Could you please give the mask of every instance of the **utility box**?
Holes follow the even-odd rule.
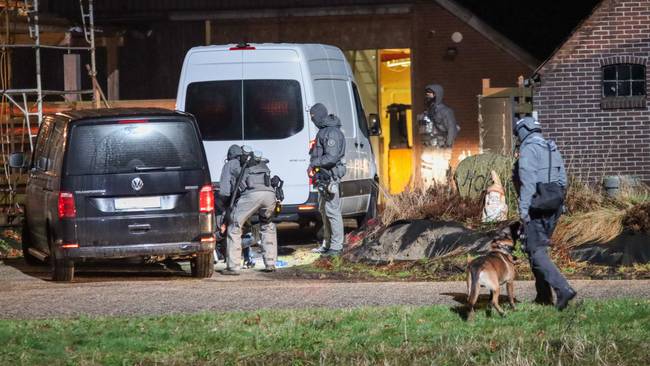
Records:
[[[532,88],[524,86],[523,77],[519,76],[518,87],[510,87],[500,88],[490,87],[490,79],[483,79],[483,83],[482,94],[478,96],[479,112],[480,149],[481,153],[486,152],[490,152],[507,156],[513,154],[515,143],[512,132],[514,121],[524,117],[532,115],[533,110],[532,97]]]

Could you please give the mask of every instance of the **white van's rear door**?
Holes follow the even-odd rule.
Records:
[[[241,89],[243,51],[210,48],[191,53],[185,62],[180,83],[183,88],[179,89],[177,101],[177,108],[182,111],[186,111],[193,114],[198,121],[213,182],[219,181],[223,165],[226,158],[228,148],[233,144],[241,145],[243,138],[241,101],[242,87]]]
[[[290,205],[301,204],[307,201],[309,194],[309,180],[307,175],[309,139],[309,116],[305,106],[306,101],[299,55],[294,49],[257,49],[243,52],[243,100],[244,104],[243,129],[244,143],[262,152],[264,157],[269,159],[272,173],[281,177],[284,181],[285,204]]]

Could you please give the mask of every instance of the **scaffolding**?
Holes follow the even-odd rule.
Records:
[[[99,107],[102,99],[108,105],[96,80],[95,39],[95,30],[93,10],[93,0],[79,0],[82,24],[83,37],[86,44],[82,46],[74,46],[70,40],[65,45],[43,43],[41,37],[41,25],[39,19],[39,0],[0,0],[0,22],[2,26],[0,30],[0,87],[1,91],[0,110],[0,126],[2,165],[2,175],[0,179],[0,225],[12,224],[22,213],[19,194],[24,189],[25,175],[22,171],[10,168],[8,164],[10,154],[14,152],[32,152],[36,134],[43,119],[44,98],[48,96],[91,95],[95,108]],[[54,49],[70,53],[74,51],[90,52],[90,63],[87,67],[94,88],[87,90],[56,90],[42,89],[41,49]],[[12,89],[11,51],[20,48],[34,49],[36,88]],[[26,29],[16,31],[18,20],[28,23]],[[16,38],[27,42],[15,42]],[[13,114],[16,108],[20,113]],[[19,35],[25,35],[28,37],[17,37]]]

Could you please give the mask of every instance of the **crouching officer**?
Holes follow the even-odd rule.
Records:
[[[340,179],[345,175],[346,169],[343,159],[345,154],[345,139],[341,129],[341,121],[334,114],[329,114],[325,106],[318,102],[310,109],[311,119],[319,130],[316,136],[315,142],[310,151],[310,171],[315,173],[314,177],[319,193],[319,210],[322,217],[324,233],[324,240],[320,247],[314,251],[326,256],[339,256],[343,248],[344,233],[339,186]]]
[[[576,291],[572,288],[550,258],[548,252],[550,240],[558,220],[563,210],[565,191],[567,184],[567,177],[562,157],[555,143],[542,137],[541,125],[531,117],[525,117],[517,122],[513,131],[520,143],[519,158],[515,166],[515,181],[519,186],[519,212],[524,228],[524,249],[528,256],[535,279],[537,293],[536,302],[544,304],[552,304],[552,288],[557,295],[556,307],[562,311],[576,295]]]
[[[227,267],[221,274],[228,275],[239,275],[242,250],[242,227],[254,214],[258,214],[261,227],[261,244],[266,273],[274,271],[277,254],[277,238],[275,225],[272,221],[276,208],[276,193],[271,184],[270,170],[267,165],[268,161],[255,156],[249,149],[233,145],[228,150],[228,159],[223,168],[220,181],[220,191],[224,195],[230,192],[230,196],[219,198],[229,203],[226,213],[227,223]]]

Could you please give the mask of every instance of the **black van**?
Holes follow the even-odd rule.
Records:
[[[197,124],[191,115],[162,109],[100,109],[67,112],[45,117],[41,125],[34,148],[26,191],[23,251],[27,262],[50,261],[54,281],[69,281],[73,279],[75,262],[101,258],[141,257],[149,261],[172,259],[191,259],[191,272],[194,277],[211,277],[214,271],[212,254],[215,246],[214,227],[214,199],[209,170]],[[14,154],[12,166],[23,165],[20,154]]]

